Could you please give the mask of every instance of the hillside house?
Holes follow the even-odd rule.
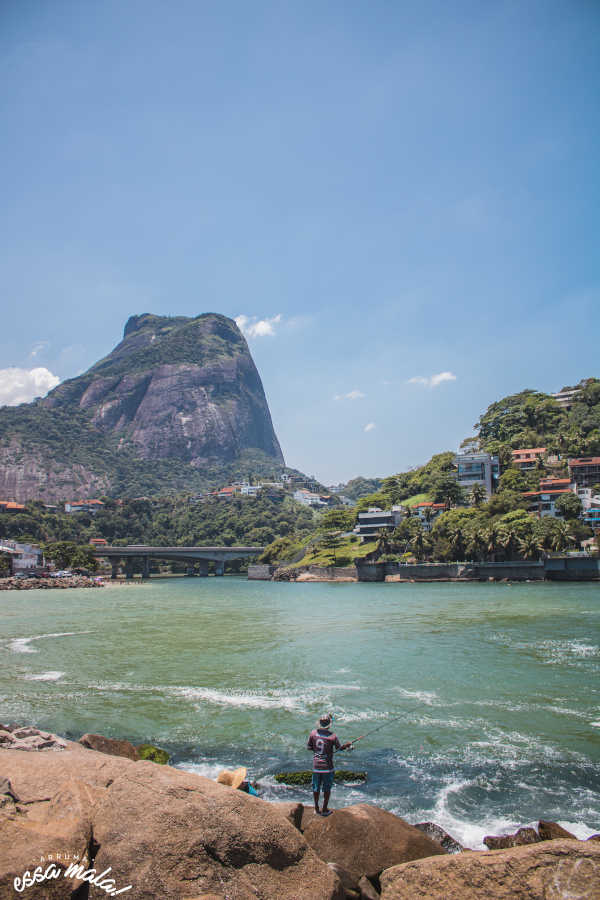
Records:
[[[13,501],[0,501],[0,512],[9,512],[13,513],[22,512],[26,509],[25,505],[20,504]]]
[[[441,513],[445,511],[446,507],[445,503],[435,503],[431,501],[425,501],[418,504],[413,508],[419,518],[425,531],[430,531],[434,521]]]
[[[67,502],[64,507],[66,513],[71,513],[86,512],[92,514],[94,514],[104,507],[104,503],[96,498],[91,500],[87,500]]]
[[[531,448],[512,451],[512,461],[514,466],[522,471],[534,469],[540,459],[543,461],[546,451],[545,447]]]
[[[394,506],[389,510],[384,511],[377,507],[370,507],[367,511],[359,513],[357,517],[357,524],[353,530],[355,534],[360,535],[363,539],[377,535],[382,530],[393,530],[402,520],[406,514],[404,507],[398,506]]]
[[[495,491],[499,475],[499,461],[498,457],[485,452],[468,452],[455,455],[454,463],[457,469],[456,475],[459,485],[467,492],[476,484],[480,484],[485,488],[488,498]]]
[[[600,484],[600,457],[583,457],[579,458],[568,459],[568,463],[571,480],[581,487],[591,487],[596,484]]]

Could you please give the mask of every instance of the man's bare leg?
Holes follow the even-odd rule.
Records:
[[[315,811],[318,814],[320,814],[319,803],[320,789],[319,791],[313,792]],[[324,798],[329,796],[324,794]]]
[[[330,791],[325,791],[324,789],[323,798],[324,796],[323,807],[321,811],[321,815],[325,816],[330,814],[330,811],[328,809],[328,804],[330,796]]]

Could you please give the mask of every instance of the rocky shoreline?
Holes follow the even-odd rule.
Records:
[[[0,900],[20,894],[26,898],[97,898],[122,892],[134,900],[165,898],[217,900],[379,900],[466,900],[521,897],[560,900],[600,899],[600,834],[581,842],[555,823],[540,821],[537,829],[523,827],[514,834],[485,838],[489,851],[466,851],[435,823],[410,824],[383,809],[363,803],[340,809],[327,818],[316,816],[313,809],[296,802],[269,802],[192,773],[140,758],[142,748],[96,735],[85,735],[76,743],[29,726],[0,725]]]
[[[40,577],[32,577],[24,578],[16,577],[0,578],[0,590],[21,590],[44,589],[87,588],[93,588],[104,587],[103,582],[95,580],[93,577],[81,576],[77,575],[73,576],[60,578]]]

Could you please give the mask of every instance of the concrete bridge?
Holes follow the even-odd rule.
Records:
[[[158,559],[188,562],[187,575],[195,575],[195,566],[198,565],[199,575],[205,577],[209,575],[209,564],[214,563],[215,575],[220,576],[224,575],[224,566],[227,561],[257,556],[266,548],[259,546],[234,546],[156,547],[145,545],[107,546],[94,547],[94,556],[107,558],[111,561],[112,569],[111,578],[115,579],[121,562],[125,562],[125,571],[127,579],[133,577],[133,559],[141,559],[143,568],[142,575],[145,579],[150,577],[150,559]]]

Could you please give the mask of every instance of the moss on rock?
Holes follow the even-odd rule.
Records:
[[[312,783],[312,771],[303,771],[299,772],[277,773],[275,777],[275,782],[290,785],[308,785]],[[335,782],[348,782],[365,781],[367,777],[367,772],[357,772],[350,770],[336,770],[334,777]]]
[[[163,749],[158,748],[153,745],[147,744],[137,745],[137,749],[140,759],[145,760],[149,760],[158,764],[165,765],[168,763],[170,757],[168,753]]]

